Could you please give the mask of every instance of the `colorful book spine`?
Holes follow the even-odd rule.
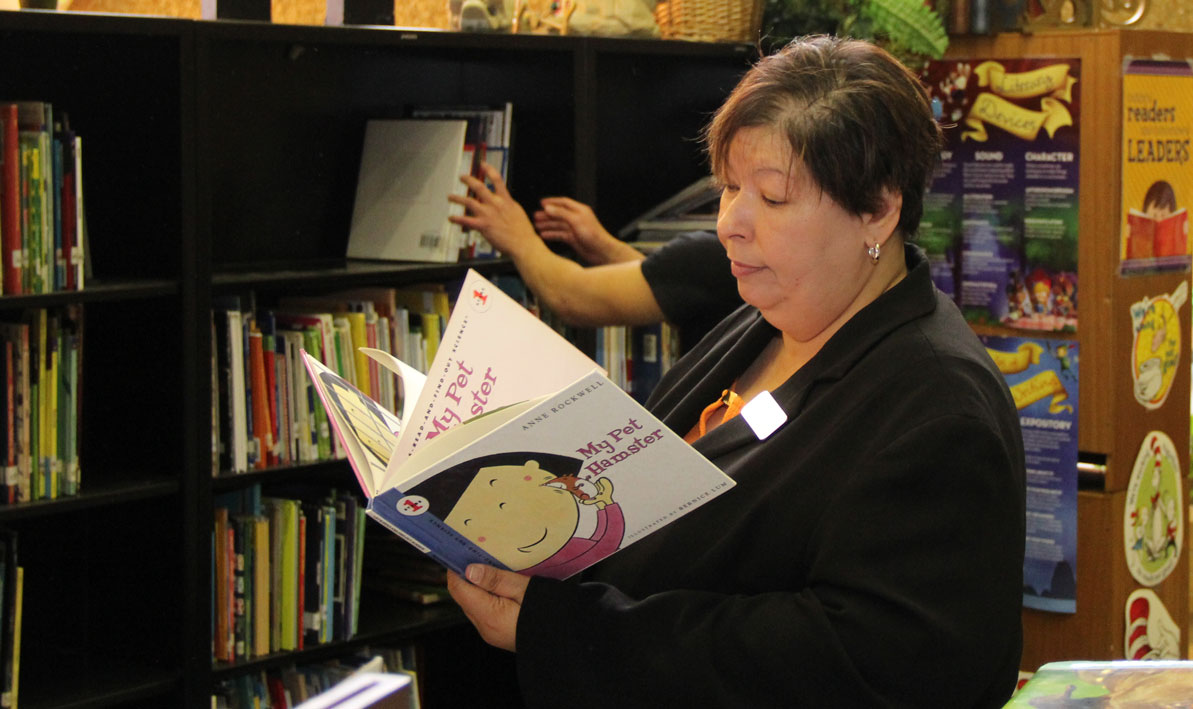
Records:
[[[257,657],[267,655],[270,651],[271,566],[270,529],[269,518],[263,515],[254,515],[252,519],[253,531],[253,626],[252,656]]]
[[[14,295],[23,293],[21,261],[22,227],[21,208],[21,172],[19,138],[18,110],[15,103],[0,104],[0,256],[3,294]]]

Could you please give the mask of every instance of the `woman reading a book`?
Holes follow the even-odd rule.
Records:
[[[666,375],[648,404],[652,411],[734,479],[736,488],[565,582],[525,576],[477,565],[448,580],[452,594],[487,642],[515,652],[522,695],[529,707],[664,706],[896,706],[1001,707],[1015,686],[1020,655],[1025,472],[1017,412],[1003,379],[951,300],[933,288],[924,252],[907,243],[919,225],[923,195],[940,151],[940,131],[919,80],[886,52],[866,42],[825,37],[801,38],[751,69],[717,113],[705,133],[713,172],[723,184],[717,228],[746,306],[725,319]],[[558,670],[561,657],[583,674]]]

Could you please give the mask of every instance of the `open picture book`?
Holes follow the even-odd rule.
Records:
[[[452,571],[462,574],[467,564],[479,562],[531,575],[565,578],[662,527],[733,487],[733,481],[605,376],[599,366],[516,301],[474,271],[469,270],[427,376],[379,349],[361,350],[397,376],[404,398],[400,417],[389,412],[305,351],[301,356],[335,433],[368,500],[367,514]]]

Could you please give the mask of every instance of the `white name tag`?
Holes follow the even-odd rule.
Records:
[[[762,391],[741,408],[740,414],[751,428],[759,440],[764,440],[776,430],[787,420],[787,416],[772,396],[769,391]]]

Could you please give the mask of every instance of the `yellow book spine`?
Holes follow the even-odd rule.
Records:
[[[297,626],[296,622],[298,578],[298,503],[293,500],[284,500],[282,523],[281,594],[280,613],[282,620],[281,649],[288,651],[297,649]]]
[[[352,349],[358,389],[363,393],[371,398],[377,398],[378,393],[372,391],[371,381],[368,375],[370,359],[360,348],[369,346],[367,337],[365,316],[364,312],[350,312],[345,314],[349,322],[352,342]]]
[[[254,609],[254,654],[259,656],[269,654],[270,650],[270,526],[268,517],[261,516],[254,519],[255,530],[254,539]]]
[[[11,709],[16,709],[19,705],[19,685],[22,625],[23,607],[23,590],[24,570],[22,566],[17,566],[15,572],[15,582],[13,610],[14,615],[13,620],[12,655],[12,673],[10,703]]]

